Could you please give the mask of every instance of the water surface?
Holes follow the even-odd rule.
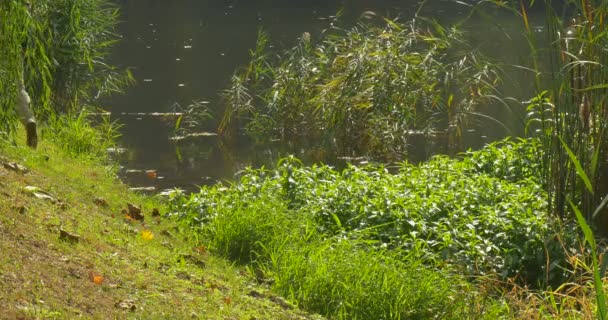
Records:
[[[344,160],[326,158],[327,151],[285,143],[271,142],[263,146],[256,146],[244,139],[228,146],[215,136],[203,137],[176,142],[170,141],[176,117],[140,116],[136,113],[175,112],[195,101],[203,101],[216,117],[201,124],[201,131],[215,132],[222,109],[218,99],[220,91],[225,89],[234,70],[247,64],[250,50],[255,44],[257,31],[260,27],[269,32],[273,45],[288,48],[304,32],[310,32],[314,38],[336,21],[330,17],[341,11],[340,25],[346,26],[354,24],[364,11],[374,11],[376,15],[409,20],[417,10],[419,1],[400,0],[365,1],[361,0],[345,1],[312,0],[302,1],[278,0],[244,0],[240,1],[202,0],[124,0],[119,2],[122,9],[122,22],[119,29],[122,39],[112,54],[112,62],[120,66],[130,68],[137,82],[123,94],[106,100],[105,105],[123,125],[120,143],[127,150],[120,158],[126,180],[134,186],[146,186],[160,189],[176,187],[192,190],[199,185],[214,183],[219,180],[232,179],[237,172],[247,166],[271,165],[288,154],[296,154],[308,163],[323,160],[339,166]],[[488,54],[508,63],[518,63],[526,61],[528,49],[521,38],[519,21],[505,12],[489,9],[490,19],[475,17],[468,21],[465,28],[468,37]],[[423,16],[435,18],[444,23],[460,21],[468,15],[470,8],[462,2],[437,0],[428,2],[421,12]],[[498,125],[481,123],[466,133],[464,148],[478,148],[486,142],[499,138],[509,133]],[[429,141],[414,140],[410,147],[411,161],[421,161],[442,150]],[[521,115],[495,107],[489,111],[515,132],[520,127]],[[529,87],[516,85],[519,81],[514,81],[504,87],[505,94],[522,95]],[[156,170],[156,178],[136,170]],[[516,80],[527,75],[514,72],[510,75]]]

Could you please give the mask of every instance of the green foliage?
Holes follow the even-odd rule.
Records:
[[[544,156],[544,151],[538,139],[519,140],[513,141],[507,139],[505,140],[491,143],[483,149],[474,152],[468,151],[462,154],[465,167],[469,167],[468,171],[472,173],[482,173],[500,179],[516,183],[525,180],[531,180],[537,183],[542,182],[542,176],[538,175],[542,167],[542,163],[538,160]]]
[[[420,247],[429,260],[453,262],[464,267],[472,274],[498,273],[504,276],[518,275],[533,283],[549,274],[550,281],[562,281],[564,276],[557,264],[546,270],[546,248],[552,261],[561,260],[564,254],[559,244],[553,244],[550,240],[558,230],[558,226],[551,224],[546,214],[546,197],[540,186],[530,179],[534,168],[521,169],[525,162],[532,163],[536,142],[525,142],[520,144],[506,143],[491,146],[460,161],[439,157],[418,166],[403,163],[395,175],[382,167],[349,168],[339,173],[326,166],[307,168],[279,168],[284,172],[282,177],[276,179],[277,193],[282,192],[291,207],[298,208],[298,212],[314,216],[321,230],[334,234],[345,232],[365,232],[369,238],[395,248],[410,250]],[[287,188],[284,183],[279,186],[279,181],[289,181]],[[488,165],[482,164],[482,158]]]
[[[570,195],[587,215],[586,219],[591,222],[591,214],[608,191],[606,187],[605,162],[607,148],[606,139],[606,84],[608,80],[607,61],[605,51],[608,44],[605,21],[608,16],[608,3],[584,0],[569,0],[558,5],[550,0],[535,4],[544,6],[546,13],[546,37],[539,41],[534,31],[530,29],[527,14],[528,7],[523,2],[514,9],[523,17],[532,51],[538,96],[531,100],[528,107],[528,121],[526,127],[529,134],[539,136],[544,150],[542,171],[549,196],[550,209],[562,217],[574,218],[566,200]],[[582,172],[589,179],[580,179]],[[576,162],[570,161],[573,156]]]
[[[473,308],[473,304],[479,302],[472,298],[473,289],[463,278],[444,271],[433,270],[423,264],[413,253],[411,257],[402,257],[392,250],[371,248],[364,241],[331,239],[326,240],[308,239],[302,240],[301,234],[296,234],[285,240],[283,245],[274,244],[267,252],[271,262],[265,270],[274,280],[274,290],[298,303],[302,308],[323,314],[333,319],[427,319],[432,318],[455,319],[469,318],[480,311]]]
[[[565,252],[554,236],[563,231],[562,242],[568,245],[576,235],[569,226],[563,228],[548,217],[546,195],[537,183],[535,173],[538,142],[530,139],[517,142],[505,141],[491,145],[480,151],[465,153],[461,161],[438,157],[418,166],[404,163],[393,173],[383,166],[351,167],[339,172],[327,166],[302,167],[300,162],[292,158],[282,160],[276,170],[246,169],[238,183],[226,188],[220,185],[202,188],[200,193],[187,196],[174,195],[171,200],[172,211],[185,223],[199,230],[210,247],[217,252],[239,262],[255,262],[275,283],[274,288],[308,308],[336,318],[368,318],[381,315],[388,319],[421,318],[441,314],[448,318],[462,318],[469,305],[461,298],[468,295],[467,284],[449,271],[456,270],[472,275],[489,274],[507,277],[518,276],[521,281],[531,284],[560,283],[567,277]],[[454,292],[463,292],[456,298]]]
[[[225,132],[243,128],[248,135],[260,141],[275,138],[296,140],[303,137],[332,146],[343,152],[369,153],[383,158],[398,159],[406,153],[407,139],[411,133],[446,136],[450,142],[455,143],[468,116],[474,113],[486,102],[497,81],[495,72],[479,53],[467,46],[458,30],[454,28],[446,29],[432,21],[418,19],[407,24],[387,20],[382,26],[361,24],[349,30],[335,28],[324,33],[318,41],[313,40],[310,34],[305,33],[294,48],[277,55],[268,48],[269,38],[261,31],[256,49],[251,52],[251,64],[234,75],[231,88],[225,91],[226,110],[220,130]]]
[[[4,93],[0,98],[0,106],[1,130],[13,133],[16,117],[14,106],[16,102],[18,83],[23,75],[26,88],[32,99],[32,109],[37,116],[47,120],[58,113],[76,111],[84,104],[90,103],[102,94],[119,91],[124,84],[129,81],[129,76],[119,72],[105,62],[111,46],[117,38],[113,31],[118,19],[117,6],[106,0],[32,0],[30,6],[24,1],[5,0],[0,2],[0,44],[0,91]]]
[[[86,108],[79,112],[69,113],[62,116],[53,116],[49,121],[49,125],[45,130],[44,135],[73,156],[81,156],[102,159],[107,159],[107,149],[115,147],[117,139],[120,135],[118,131],[119,127],[116,123],[110,122],[109,117],[105,116],[99,121],[95,123],[92,118],[91,114]]]

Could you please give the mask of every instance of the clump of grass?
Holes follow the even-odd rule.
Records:
[[[257,46],[251,53],[251,64],[233,76],[232,85],[224,94],[226,109],[220,129],[225,133],[241,129],[256,140],[281,139],[297,140],[306,139],[331,146],[341,154],[370,154],[386,159],[400,159],[406,154],[408,137],[413,134],[439,136],[450,145],[456,144],[469,117],[477,112],[488,100],[498,80],[497,74],[483,56],[465,43],[461,34],[456,28],[445,28],[432,21],[417,18],[406,24],[388,20],[380,25],[360,24],[349,30],[334,28],[323,33],[318,41],[306,32],[294,48],[277,55],[269,49],[269,39],[262,31],[259,35]]]
[[[44,128],[45,132],[44,137],[52,140],[53,143],[61,147],[73,156],[79,157],[91,157],[97,159],[107,159],[107,150],[116,146],[116,141],[120,135],[118,131],[119,126],[115,122],[110,122],[109,117],[103,116],[100,121],[96,122],[92,118],[91,112],[86,109],[81,110],[83,111],[66,114],[62,116],[54,116],[49,119],[48,126]]]
[[[365,241],[358,241],[332,238],[324,240],[310,239],[303,241],[296,234],[283,245],[266,248],[266,253],[271,261],[266,268],[266,273],[272,276],[274,290],[298,303],[302,308],[323,314],[331,318],[340,319],[422,319],[436,317],[448,319],[457,319],[471,316],[473,301],[467,301],[475,290],[463,278],[445,271],[434,270],[422,264],[422,260],[412,250],[409,257],[400,257],[398,251],[371,248]]]

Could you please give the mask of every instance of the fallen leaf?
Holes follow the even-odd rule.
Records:
[[[94,283],[99,285],[103,283],[104,279],[104,277],[100,275],[94,275],[92,280]]]
[[[224,303],[228,305],[230,305],[232,302],[230,297],[229,296],[225,296],[227,297],[224,297]]]
[[[200,254],[206,254],[207,252],[207,250],[205,246],[203,245],[200,246],[195,248],[195,251],[199,253]]]
[[[201,260],[194,256],[189,254],[183,254],[179,256],[187,261],[196,265],[202,268],[205,268],[206,266],[206,265],[205,261]]]
[[[29,169],[19,164],[13,162],[11,163],[3,163],[4,168],[23,174],[29,173],[30,171]]]
[[[60,234],[59,238],[62,240],[74,243],[78,243],[80,239],[80,236],[76,234],[68,232],[62,229],[60,229]]]
[[[148,241],[149,241],[154,239],[154,235],[151,231],[147,230],[145,230],[141,232],[141,236],[143,240]]]
[[[33,186],[27,186],[23,188],[25,192],[36,197],[36,198],[44,200],[47,200],[54,204],[59,203],[57,204],[62,204],[62,203],[59,199],[47,192],[37,187]]]
[[[146,170],[145,172],[148,178],[152,179],[152,180],[157,178],[157,171],[155,170]]]
[[[118,308],[125,310],[135,311],[136,310],[136,306],[134,302],[131,300],[122,300],[124,301],[120,301],[115,304],[115,307]]]
[[[122,212],[124,213],[124,216],[128,223],[129,222],[135,222],[135,218],[134,220],[130,215],[125,212],[127,211]]]
[[[109,206],[106,200],[102,198],[95,198],[93,201],[94,204],[101,207],[105,208]]]
[[[141,208],[129,203],[127,203],[128,210],[127,213],[131,218],[135,220],[142,221],[144,220],[144,216],[142,213],[142,212]]]

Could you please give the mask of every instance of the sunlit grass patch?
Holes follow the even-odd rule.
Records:
[[[466,297],[481,297],[471,280],[480,275],[497,279],[510,279],[536,287],[561,283],[570,278],[567,248],[576,242],[577,233],[570,224],[561,225],[548,217],[546,195],[539,184],[534,160],[538,143],[532,139],[515,142],[506,141],[489,146],[480,151],[463,154],[463,161],[440,156],[418,166],[405,163],[391,171],[383,166],[349,167],[339,172],[328,166],[303,167],[295,158],[282,160],[276,170],[248,169],[241,176],[240,182],[230,186],[203,187],[199,194],[172,197],[172,210],[185,226],[194,227],[208,243],[210,250],[239,262],[252,264],[262,271],[262,281],[274,283],[273,288],[305,307],[332,317],[364,319],[375,313],[394,319],[441,314],[448,318],[463,318],[486,307],[485,297],[468,301]],[[488,307],[497,312],[507,312],[500,303],[490,299]]]
[[[154,208],[163,214],[167,212],[164,202],[157,197],[147,197],[130,192],[118,179],[115,168],[105,165],[108,161],[84,149],[77,152],[61,144],[67,141],[55,139],[56,131],[49,129],[37,150],[9,143],[0,143],[0,250],[3,254],[0,258],[0,317],[70,319],[78,317],[103,319],[126,318],[219,319],[223,318],[298,319],[320,318],[305,314],[295,309],[288,309],[272,300],[277,297],[263,287],[257,286],[244,270],[240,269],[200,248],[207,244],[199,242],[200,238],[163,217],[152,214]],[[144,220],[126,219],[123,210],[128,210],[127,202],[142,209]],[[25,192],[27,185],[54,198],[38,197],[32,192]],[[27,173],[17,168],[4,165],[15,162],[28,169]]]

